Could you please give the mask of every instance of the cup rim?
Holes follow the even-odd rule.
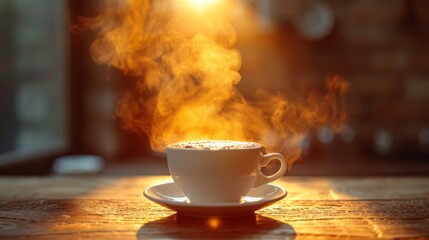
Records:
[[[255,142],[249,141],[229,140],[219,140],[215,139],[217,140],[199,140],[183,141],[174,143],[167,145],[166,149],[176,150],[181,151],[239,151],[253,149],[260,149],[265,147],[263,144]],[[206,141],[222,142],[223,141],[228,142],[239,143],[241,144],[248,143],[255,145],[243,148],[226,148],[212,149],[192,148],[184,148],[172,147],[175,145],[190,143],[194,143],[203,142]]]

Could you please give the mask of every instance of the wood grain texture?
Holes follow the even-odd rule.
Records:
[[[429,178],[328,178],[288,177],[275,182],[288,190],[288,196],[279,202],[252,215],[240,218],[220,219],[202,219],[182,216],[155,204],[142,196],[143,189],[153,184],[171,181],[166,175],[152,177],[57,177],[35,178],[0,178],[0,238],[5,239],[17,238],[22,239],[151,239],[209,238],[274,239],[327,239],[344,238],[357,239],[380,238],[386,239],[401,238],[429,238]]]

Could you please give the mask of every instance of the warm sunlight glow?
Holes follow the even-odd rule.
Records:
[[[154,11],[149,0],[126,0],[122,1],[107,1],[99,16],[86,23],[97,32],[97,37],[90,49],[95,62],[116,67],[131,77],[119,100],[117,114],[124,128],[134,131],[149,138],[151,147],[156,151],[164,151],[166,146],[171,143],[196,140],[229,140],[250,141],[264,144],[268,151],[282,152],[286,157],[290,165],[301,156],[301,142],[309,131],[323,126],[339,129],[347,118],[344,109],[344,96],[348,86],[344,80],[336,76],[327,79],[325,92],[299,92],[295,89],[270,92],[261,89],[249,100],[236,88],[242,79],[239,71],[242,63],[241,54],[234,46],[237,36],[235,29],[227,20],[226,14],[228,7],[215,9],[204,14],[191,14],[187,11]],[[191,2],[205,5],[216,1],[195,1]],[[256,61],[267,61],[260,59]]]
[[[204,10],[214,5],[219,3],[222,0],[186,0],[189,7],[195,10],[200,11]]]
[[[208,219],[207,222],[208,226],[213,229],[215,229],[219,227],[221,223],[220,219],[216,217],[212,217]]]

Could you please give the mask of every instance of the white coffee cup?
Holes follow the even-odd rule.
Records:
[[[279,153],[273,153],[265,154],[265,149],[263,145],[252,142],[246,142],[223,140],[205,140],[203,141],[195,141],[175,143],[167,146],[167,153],[168,167],[171,175],[175,183],[185,196],[187,196],[191,203],[238,202],[253,188],[258,187],[273,181],[284,175],[287,169],[287,162],[283,155]],[[261,173],[261,168],[267,166],[268,163],[277,158],[281,164],[280,169],[272,175],[268,176]]]

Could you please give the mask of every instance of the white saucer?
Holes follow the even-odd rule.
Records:
[[[268,184],[251,190],[243,200],[242,202],[232,202],[212,203],[194,204],[189,202],[187,196],[186,198],[173,182],[150,186],[144,192],[144,196],[150,200],[172,210],[184,215],[204,217],[207,216],[220,216],[224,217],[229,216],[239,216],[251,214],[255,211],[268,206],[284,198],[287,194],[286,190],[280,187]]]

